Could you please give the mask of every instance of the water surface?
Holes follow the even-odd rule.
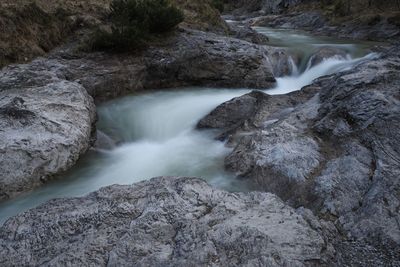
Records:
[[[194,130],[197,122],[219,104],[251,91],[249,88],[238,89],[197,88],[192,87],[165,91],[161,91],[123,97],[106,103],[98,107],[99,118],[98,129],[105,133],[118,144],[111,150],[92,150],[79,161],[76,167],[61,177],[31,192],[9,201],[0,204],[0,224],[9,217],[53,198],[79,196],[111,184],[130,184],[157,176],[190,176],[203,178],[216,187],[232,191],[247,191],[252,189],[250,184],[225,171],[223,165],[224,158],[230,151],[223,143],[213,139],[213,132]],[[278,78],[276,87],[264,89],[267,94],[284,94],[301,88],[321,76],[348,69],[362,61],[376,57],[376,54],[367,54],[366,47],[355,44],[347,44],[342,41],[329,39],[324,45],[341,46],[345,45],[349,51],[348,59],[329,59],[314,67],[287,77]],[[259,28],[258,31],[267,33],[275,46],[294,46],[298,47],[316,46],[321,45],[321,40],[301,33],[284,34],[279,30]]]

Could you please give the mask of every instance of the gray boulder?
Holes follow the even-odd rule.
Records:
[[[96,115],[95,107],[92,99],[80,84],[68,81],[58,71],[65,67],[57,62],[50,62],[40,58],[30,64],[6,67],[0,73],[0,201],[9,198],[38,186],[50,179],[54,175],[64,171],[73,166],[80,156],[87,151],[90,146]]]
[[[325,60],[331,58],[339,59],[341,60],[345,59],[347,55],[346,51],[343,50],[338,48],[330,47],[323,47],[319,49],[310,57],[308,67],[313,67],[319,64]]]
[[[326,26],[327,22],[326,18],[320,12],[316,11],[305,11],[307,12],[295,13],[284,14],[278,15],[270,15],[254,18],[251,22],[253,26],[264,26],[280,28],[293,29],[300,29],[311,30],[320,28]]]
[[[372,40],[382,42],[397,40],[400,35],[400,29],[397,24],[397,23],[388,18],[366,15],[365,17],[361,16],[355,19],[350,19],[339,23],[335,23],[323,14],[323,10],[317,11],[307,11],[268,15],[262,15],[246,21],[253,26],[265,26],[277,28],[298,29],[309,31],[315,35],[327,36],[331,36],[335,38],[348,38],[358,40]],[[379,18],[378,22],[375,20]]]
[[[40,59],[26,65],[18,65],[6,68],[0,72],[0,123],[2,127],[0,134],[0,201],[32,189],[74,165],[81,155],[87,151],[94,141],[95,106],[90,95],[97,101],[107,100],[139,90],[194,85],[208,85],[224,87],[244,87],[267,88],[273,86],[275,81],[269,55],[272,49],[237,39],[193,30],[181,30],[183,31],[137,55],[112,55],[104,53],[81,54],[75,50],[75,46],[70,44],[55,50],[47,59]],[[100,138],[96,145],[101,148],[110,148],[114,144],[104,138]]]
[[[275,84],[275,80],[271,63],[268,56],[270,52],[267,47],[261,46],[238,39],[197,31],[185,31],[179,35],[176,39],[171,40],[167,47],[149,49],[145,56],[147,71],[145,83],[145,87],[153,88],[168,87],[175,87],[189,85],[201,85],[223,87],[234,87],[269,88]]]
[[[101,53],[94,53],[82,55],[77,54],[73,49],[59,50],[51,56],[69,67],[66,71],[67,77],[82,84],[97,102],[117,97],[132,92],[148,89],[152,89],[191,86],[205,86],[241,88],[245,87],[256,88],[271,88],[275,83],[275,71],[273,67],[275,60],[273,56],[277,49],[270,47],[256,44],[240,39],[219,35],[212,33],[186,29],[182,29],[179,33],[159,43],[155,44],[139,54],[133,55],[120,55]],[[281,56],[285,55],[286,51],[280,51]]]
[[[253,91],[245,95],[233,99],[220,105],[198,122],[197,127],[200,129],[219,129],[221,133],[225,138],[234,135],[238,132],[242,132],[251,131],[264,126],[275,122],[292,111],[294,107],[313,97],[318,91],[318,89],[310,86],[302,90],[289,93],[285,95],[269,95],[260,91]],[[265,121],[265,117],[269,117],[270,121]]]
[[[267,45],[269,41],[268,37],[258,32],[247,25],[240,25],[236,23],[230,23],[229,26],[230,31],[230,35],[235,38],[240,39],[256,44],[263,45]]]
[[[337,228],[352,242],[366,242],[370,245],[351,245],[351,249],[344,249],[344,253],[349,252],[345,258],[350,259],[352,255],[365,264],[379,264],[383,258],[385,263],[398,262],[400,252],[399,201],[400,169],[400,119],[399,85],[400,52],[397,47],[387,52],[378,59],[363,63],[352,70],[321,78],[301,91],[320,91],[312,97],[307,97],[291,106],[288,102],[266,113],[269,108],[266,96],[257,97],[260,101],[249,101],[249,94],[241,98],[249,103],[262,103],[260,107],[251,110],[248,106],[241,112],[229,103],[240,102],[240,98],[227,103],[223,104],[202,120],[201,124],[219,128],[223,131],[229,130],[229,145],[235,148],[226,159],[226,168],[240,176],[251,179],[266,191],[275,193],[293,206],[304,206],[311,209],[322,218],[327,218],[336,224]],[[379,251],[371,254],[376,256],[363,259],[364,252],[357,254],[361,247],[370,246]],[[219,117],[228,117],[229,125],[225,128],[219,121]],[[230,107],[229,113],[234,116],[230,118],[224,107]],[[269,96],[285,100],[288,96]],[[242,121],[248,122],[244,128]],[[236,105],[240,110],[243,105]]]
[[[4,266],[21,265],[70,266],[74,265],[93,266],[288,266],[304,266],[327,265],[332,259],[334,251],[322,231],[330,226],[319,222],[309,210],[301,209],[296,210],[286,205],[278,198],[272,194],[256,192],[250,193],[230,193],[212,188],[203,181],[195,178],[184,178],[160,177],[131,186],[116,185],[103,188],[85,197],[53,200],[8,220],[0,229],[0,264]]]

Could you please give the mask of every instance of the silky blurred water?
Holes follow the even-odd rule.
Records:
[[[98,129],[105,133],[118,144],[112,150],[92,150],[79,161],[76,167],[62,176],[38,189],[9,201],[0,204],[0,224],[9,217],[53,198],[79,196],[111,184],[130,184],[157,176],[190,176],[203,178],[216,187],[232,191],[247,191],[253,189],[246,181],[238,179],[232,174],[225,172],[223,164],[225,156],[231,151],[222,143],[213,139],[213,132],[207,131],[196,131],[195,126],[200,119],[221,103],[251,91],[250,89],[233,89],[199,88],[190,87],[172,90],[147,93],[132,96],[128,96],[108,102],[98,107],[99,120]],[[276,87],[271,89],[264,89],[267,94],[284,94],[301,88],[321,76],[348,69],[364,60],[368,60],[378,55],[371,54],[365,55],[364,48],[351,44],[344,44],[350,48],[355,49],[355,53],[349,53],[348,59],[328,59],[316,66],[308,69],[301,73],[294,72],[291,76],[278,78]],[[275,32],[269,29],[262,28],[257,30],[266,32],[275,44],[292,42],[307,45],[312,44],[317,45],[321,43],[319,39],[300,34],[285,35],[280,31]],[[344,45],[341,41],[337,41],[335,46]],[[364,56],[357,58],[356,54]]]

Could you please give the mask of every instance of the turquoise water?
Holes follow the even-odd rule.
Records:
[[[216,187],[232,191],[247,191],[252,189],[251,185],[224,170],[224,158],[231,151],[223,143],[213,139],[213,131],[196,131],[195,126],[199,120],[221,103],[251,91],[251,89],[227,89],[190,87],[123,97],[106,103],[98,107],[99,120],[98,129],[107,134],[116,144],[112,149],[92,149],[72,170],[40,188],[11,200],[0,204],[0,223],[4,222],[7,218],[53,198],[76,196],[80,196],[104,186],[115,184],[130,184],[157,176],[190,176],[203,178]],[[338,40],[329,39],[323,44],[348,49],[350,56],[346,59],[329,59],[314,67],[288,77],[278,78],[276,88],[266,88],[265,92],[271,94],[282,94],[297,90],[311,83],[314,79],[324,75],[348,69],[361,61],[373,58],[376,54],[368,54],[367,44],[351,44]],[[293,33],[289,35],[284,31],[258,28],[259,31],[268,34],[273,45],[299,48],[302,43],[305,52],[310,47],[321,45],[322,40],[302,33]]]

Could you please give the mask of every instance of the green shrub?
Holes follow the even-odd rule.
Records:
[[[221,13],[224,11],[224,4],[223,0],[212,0],[212,4],[214,8],[218,9]]]
[[[334,14],[337,16],[346,16],[349,12],[349,3],[347,3],[347,0],[336,0],[334,3]]]
[[[95,34],[95,40],[93,44],[93,49],[110,50],[116,50],[123,51],[137,48],[143,45],[147,39],[153,35],[170,31],[178,24],[183,21],[183,13],[177,8],[170,4],[169,0],[113,0],[110,7],[111,32],[107,32],[99,29]]]

